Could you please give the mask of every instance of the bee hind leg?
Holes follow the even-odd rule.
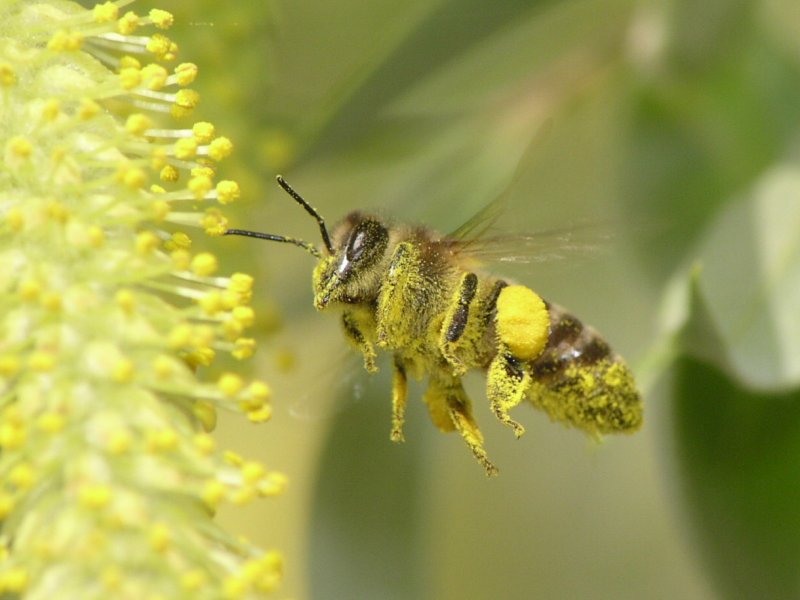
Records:
[[[501,343],[497,354],[492,361],[487,374],[487,395],[492,410],[499,421],[512,428],[516,437],[521,437],[525,430],[521,424],[511,418],[508,413],[514,407],[519,404],[526,395],[530,388],[532,380],[528,363],[519,360],[512,356]]]
[[[451,381],[442,381],[437,378],[432,378],[423,398],[429,409],[433,422],[442,431],[458,431],[476,459],[484,468],[487,476],[494,476],[498,474],[498,469],[489,459],[483,445],[483,437],[472,415],[471,403],[460,382],[457,378],[447,378]]]

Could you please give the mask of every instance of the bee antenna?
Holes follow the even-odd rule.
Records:
[[[298,239],[272,234],[236,229],[228,229],[223,235],[238,235],[279,242],[292,244],[302,248],[317,258],[320,258],[320,251],[312,244]]]
[[[330,254],[334,254],[333,248],[324,220],[314,208],[306,201],[285,181],[281,175],[277,175],[276,178],[278,184],[313,217],[318,222],[323,242],[326,248]]]

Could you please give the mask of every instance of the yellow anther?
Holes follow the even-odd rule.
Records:
[[[213,208],[209,208],[201,221],[201,224],[207,234],[213,236],[219,236],[224,234],[228,228],[228,221],[221,212]]]
[[[246,416],[247,416],[248,420],[254,423],[261,423],[266,422],[270,420],[272,415],[272,407],[269,405],[265,405],[258,409],[253,411],[249,411]]]
[[[12,157],[19,159],[26,159],[30,157],[33,147],[30,141],[21,136],[13,136],[6,142],[6,153]]]
[[[150,208],[150,212],[151,216],[154,220],[159,222],[165,220],[170,214],[171,210],[170,206],[168,202],[164,200],[156,200],[151,203]]]
[[[212,254],[207,252],[197,254],[192,260],[190,267],[193,273],[199,276],[211,276],[218,268],[218,262],[216,257]]]
[[[28,302],[37,300],[42,291],[42,286],[36,279],[25,279],[20,282],[18,286],[18,293],[21,300]]]
[[[146,50],[157,57],[162,58],[170,51],[171,46],[171,42],[167,37],[160,34],[154,34],[148,41],[146,45]]]
[[[106,447],[109,452],[114,455],[122,455],[129,451],[133,443],[133,435],[126,429],[119,428],[111,432],[106,443]]]
[[[233,309],[232,314],[233,318],[237,320],[242,326],[246,327],[250,327],[253,323],[255,318],[255,314],[252,308],[248,306],[238,306]]]
[[[15,375],[21,369],[21,362],[18,356],[9,354],[0,355],[0,376],[6,376],[6,377]]]
[[[211,455],[216,449],[216,443],[213,437],[206,433],[196,433],[193,438],[193,443],[196,449],[201,453],[205,455]]]
[[[62,295],[58,292],[52,291],[44,293],[41,299],[41,305],[47,310],[52,312],[56,312],[60,310],[62,306]]]
[[[147,175],[143,170],[128,163],[125,163],[119,166],[116,176],[118,181],[127,187],[133,190],[141,189],[147,181]]]
[[[275,496],[284,493],[288,484],[288,477],[282,473],[272,471],[257,485],[258,492],[263,496]]]
[[[230,180],[222,180],[217,184],[216,189],[218,201],[222,204],[228,204],[239,198],[240,194],[240,189],[237,182]]]
[[[194,138],[182,138],[175,142],[174,150],[175,156],[180,159],[184,160],[193,158],[196,154],[198,145]]]
[[[78,32],[70,32],[63,30],[59,30],[53,34],[47,45],[48,49],[56,51],[76,51],[81,48],[83,41],[83,36]]]
[[[153,23],[160,29],[167,29],[172,26],[174,19],[172,14],[164,10],[158,9],[151,9],[148,16]]]
[[[198,67],[193,63],[182,63],[176,67],[174,72],[179,85],[183,86],[190,85],[196,78],[198,71]]]
[[[189,181],[187,186],[197,200],[202,200],[213,187],[213,182],[209,177],[203,176],[192,177]]]
[[[173,358],[165,355],[158,355],[153,361],[153,370],[157,378],[164,380],[167,379],[175,373],[175,365],[173,361]]]
[[[256,347],[256,343],[254,339],[250,338],[240,338],[235,341],[235,349],[231,352],[232,356],[238,360],[243,360],[249,358],[254,354]]]
[[[143,84],[150,90],[160,90],[166,85],[169,74],[166,68],[161,65],[155,63],[151,63],[142,68],[141,72]]]
[[[182,249],[178,249],[170,253],[170,258],[175,269],[178,270],[188,270],[191,260],[191,254],[187,251]]]
[[[233,373],[224,373],[219,379],[217,383],[217,387],[226,397],[235,397],[244,387],[244,383],[240,377]]]
[[[93,9],[93,17],[96,23],[102,23],[115,21],[119,16],[119,8],[113,1],[108,1],[104,3],[95,5]]]
[[[154,451],[161,452],[167,452],[175,450],[178,446],[179,440],[177,433],[171,427],[152,431],[149,431],[147,439],[148,448]]]
[[[143,136],[146,130],[152,127],[152,121],[146,116],[140,113],[134,113],[129,115],[126,121],[125,128],[134,135]]]
[[[102,109],[98,103],[91,99],[87,98],[83,98],[80,102],[78,113],[79,118],[83,120],[87,120],[99,114]]]
[[[29,579],[28,571],[22,567],[12,567],[0,573],[0,591],[5,592],[9,592],[15,595],[21,593],[28,587]]]
[[[207,586],[208,582],[208,577],[205,572],[199,569],[195,569],[182,573],[180,577],[180,584],[182,589],[195,592],[200,590]]]
[[[213,290],[208,292],[198,299],[198,304],[207,315],[213,315],[219,312],[223,309],[221,295],[217,290]]]
[[[160,242],[158,237],[152,231],[143,231],[138,233],[136,237],[135,244],[136,252],[143,255],[148,254],[157,248]]]
[[[209,432],[215,430],[217,419],[216,409],[212,403],[205,401],[196,401],[193,407],[192,411],[203,427],[204,431]]]
[[[100,226],[96,225],[91,225],[87,230],[87,242],[90,247],[95,248],[99,248],[103,246],[106,238],[104,230]]]
[[[209,142],[212,140],[215,133],[215,128],[212,123],[203,121],[193,124],[192,131],[193,135],[199,143],[204,144]]]
[[[219,480],[214,479],[206,482],[201,493],[201,497],[204,503],[212,509],[216,508],[223,499],[224,499],[226,490],[225,486]]]
[[[136,305],[136,298],[132,291],[127,289],[120,289],[115,295],[115,301],[118,307],[128,314],[132,314]]]
[[[59,100],[54,98],[52,98],[47,100],[42,108],[42,117],[47,121],[54,121],[61,113],[61,108]]]
[[[140,85],[142,78],[142,74],[141,70],[130,67],[120,69],[119,76],[121,85],[123,89],[130,90],[135,88]]]
[[[233,144],[227,137],[218,137],[209,144],[208,151],[209,156],[216,161],[220,161],[230,155],[233,150]]]
[[[159,176],[162,181],[173,183],[178,181],[179,177],[179,170],[172,165],[168,164],[160,170]]]
[[[0,447],[1,447],[7,450],[19,449],[24,445],[27,439],[27,430],[22,424],[7,422],[0,424]]]
[[[172,109],[173,116],[182,117],[190,114],[200,101],[199,95],[196,91],[189,89],[180,89],[175,95],[175,100]]]
[[[117,31],[123,35],[129,35],[135,32],[135,31],[139,25],[140,19],[133,11],[129,11],[118,20],[117,25]]]

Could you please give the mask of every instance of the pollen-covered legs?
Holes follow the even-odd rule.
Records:
[[[462,275],[455,290],[444,317],[438,343],[441,354],[453,369],[453,374],[459,376],[464,374],[469,366],[460,358],[456,354],[469,322],[471,306],[475,298],[478,286],[478,277],[473,273],[467,272]]]
[[[428,388],[423,398],[428,407],[432,421],[441,430],[447,432],[457,430],[460,434],[478,461],[485,469],[487,476],[495,476],[499,471],[489,460],[483,445],[483,437],[472,415],[471,408],[471,403],[458,377],[438,376],[432,374],[430,380]]]

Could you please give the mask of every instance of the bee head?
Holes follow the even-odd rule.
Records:
[[[321,310],[331,303],[353,303],[370,296],[379,283],[380,275],[379,267],[385,256],[389,241],[389,230],[377,218],[354,212],[347,216],[334,230],[333,252],[322,258],[313,273],[314,300],[315,308]]]
[[[314,299],[315,308],[321,310],[331,303],[340,302],[353,302],[378,284],[379,275],[374,268],[384,256],[389,240],[388,230],[378,219],[352,212],[335,230],[335,243],[332,242],[324,221],[317,211],[300,196],[279,174],[276,178],[280,186],[318,222],[323,244],[322,252],[313,244],[300,239],[273,234],[236,229],[228,229],[224,235],[240,235],[272,241],[292,244],[302,248],[320,260],[313,273]]]

